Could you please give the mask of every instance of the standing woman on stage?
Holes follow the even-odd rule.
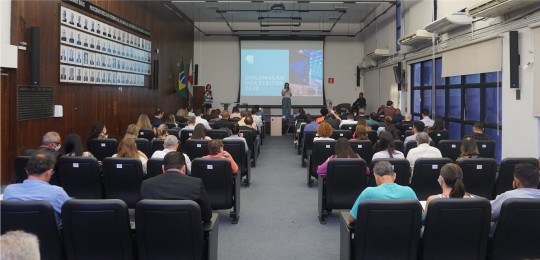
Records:
[[[204,107],[206,111],[205,115],[206,114],[208,114],[208,111],[211,107],[212,109],[213,97],[212,92],[211,88],[212,88],[211,84],[207,84],[206,86],[204,98]]]
[[[282,112],[283,116],[287,118],[287,120],[290,116],[291,108],[291,99],[292,93],[290,89],[289,84],[287,81],[284,85],[284,87],[281,92],[283,98],[282,99]]]

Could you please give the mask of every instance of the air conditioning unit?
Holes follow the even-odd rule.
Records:
[[[360,68],[362,70],[370,69],[375,67],[376,66],[376,62],[371,59],[367,58],[364,58],[361,63]]]
[[[414,46],[430,43],[432,40],[433,34],[425,30],[421,29],[418,29],[416,33],[409,35],[403,37],[398,40],[399,45]]]
[[[467,16],[465,12],[458,12],[440,19],[433,22],[425,27],[425,30],[429,32],[436,33],[440,35],[451,31],[456,29],[460,27],[471,23],[473,19],[469,16]]]
[[[387,57],[390,56],[389,51],[388,49],[375,49],[374,51],[366,55],[366,57],[367,57],[374,60]]]
[[[467,15],[474,17],[487,17],[491,18],[501,16],[526,7],[532,5],[539,5],[540,2],[535,0],[480,0],[475,3],[466,9]]]

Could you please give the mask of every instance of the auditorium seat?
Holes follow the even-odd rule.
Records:
[[[79,199],[103,199],[101,175],[97,160],[93,157],[63,156],[59,158],[57,163],[58,173],[60,176],[61,185],[68,195],[71,197]]]
[[[50,260],[63,259],[62,247],[60,233],[55,218],[55,212],[51,204],[46,201],[5,201],[0,201],[1,227],[1,234],[11,231],[21,230],[36,235],[39,241],[41,259]]]
[[[140,199],[140,187],[143,180],[143,173],[141,161],[135,158],[111,158],[105,158],[103,162],[104,197],[107,199],[121,199],[127,204],[129,208],[134,208],[136,204]]]
[[[489,158],[467,158],[459,161],[458,164],[461,168],[463,172],[463,182],[466,188],[467,192],[475,195],[483,197],[490,200],[494,198],[493,194],[495,183],[497,168],[497,163],[495,159]]]
[[[256,140],[257,137],[252,131],[248,130],[240,130],[240,132],[245,139],[248,145],[250,152],[251,165],[252,167],[256,167],[257,157],[258,159],[259,151],[260,147]]]
[[[181,151],[184,152],[185,152],[185,144],[186,140],[187,140],[192,136],[193,132],[193,130],[191,129],[182,129],[179,134],[180,146]]]
[[[230,136],[229,132],[223,129],[213,129],[209,130],[206,130],[206,136],[207,136],[213,139],[222,139],[226,137]]]
[[[350,140],[352,137],[352,132],[348,130],[333,130],[331,138],[335,139],[336,140],[340,138],[347,138],[345,139]]]
[[[449,138],[449,134],[448,130],[437,130],[439,131],[430,132],[429,134],[430,138],[434,141],[436,147],[439,143],[441,140],[448,140]]]
[[[415,192],[419,200],[425,200],[431,195],[437,194],[441,193],[441,188],[438,182],[438,178],[440,174],[440,170],[445,164],[453,162],[448,158],[422,158],[415,161],[413,175],[411,181],[411,187]]]
[[[501,162],[495,188],[495,196],[501,194],[505,192],[513,189],[514,169],[515,165],[521,163],[528,163],[533,165],[538,166],[538,160],[535,158],[504,158]]]
[[[460,157],[461,153],[461,140],[441,140],[439,143],[438,148],[440,151],[443,157],[449,158],[454,162]]]
[[[388,158],[386,159],[376,159],[372,161],[371,165],[371,169],[373,169],[375,164],[380,161],[386,161],[390,163],[396,175],[395,183],[404,186],[409,186],[410,184],[411,172],[410,163],[407,159],[393,158]],[[374,187],[376,185],[374,177],[374,172],[372,171],[369,184]]]
[[[355,158],[334,158],[329,161],[326,176],[319,179],[318,188],[318,215],[320,224],[325,224],[325,218],[332,209],[351,209],[358,196],[367,187],[368,177],[366,170],[366,163],[363,159]]]
[[[171,135],[178,137],[179,137],[179,134],[180,128],[176,127],[177,128],[169,128],[168,130],[168,134]]]
[[[403,152],[405,157],[407,157],[409,151],[412,149],[417,147],[417,142],[416,140],[412,140],[407,142],[406,147]],[[430,146],[435,146],[434,140],[433,142],[432,139],[429,143]],[[397,147],[396,148],[397,150]]]
[[[348,130],[352,132],[355,132],[357,124],[344,124],[340,126],[340,129],[343,130]]]
[[[419,202],[414,200],[367,200],[360,203],[357,215],[359,220],[354,223],[350,223],[348,219],[349,212],[341,212],[340,225],[340,259],[403,259],[416,260],[420,234],[422,215],[422,208]]]
[[[378,135],[376,130],[371,130],[373,131],[368,131],[367,136],[368,138],[372,143],[373,146],[378,140]]]
[[[360,157],[366,161],[367,165],[370,165],[373,155],[373,145],[371,141],[369,140],[356,140],[352,139],[354,140],[349,140],[349,143],[353,151],[359,155]]]
[[[144,138],[148,140],[150,142],[155,138],[154,133],[152,129],[140,129],[139,132],[138,138]]]
[[[306,125],[307,124],[301,124],[300,127],[300,131],[298,133],[297,144],[297,153],[298,155],[302,154],[302,148],[304,133],[304,129]]]
[[[151,143],[151,154],[147,157],[150,158],[152,156],[155,151],[160,151],[164,149],[164,140],[162,139],[153,139]]]
[[[26,179],[27,179],[26,167],[30,156],[17,156],[15,159],[15,170],[16,178],[15,182],[17,183],[21,183]]]
[[[147,174],[143,177],[146,179],[154,177],[163,173],[163,158],[150,158],[147,162]]]
[[[213,260],[217,259],[219,221],[219,217],[217,213],[213,213],[210,221],[206,223],[201,223],[201,212],[198,204],[192,201],[186,200],[142,200],[137,205],[135,213],[136,215],[136,230],[139,258],[140,260],[151,259],[208,259]]]
[[[485,260],[486,256],[491,217],[491,207],[490,203],[487,199],[479,198],[472,198],[468,199],[435,199],[430,202],[427,215],[424,224],[425,228],[423,234],[422,252],[423,260],[448,259],[470,259]]]
[[[410,130],[405,130],[403,134],[403,140],[409,136],[414,135],[414,131],[412,129]]]
[[[302,150],[301,163],[302,167],[306,167],[306,159],[309,159],[309,155],[311,154],[313,146],[313,141],[316,136],[317,132],[315,131],[305,131],[305,136],[303,140],[302,141]]]
[[[240,171],[242,180],[245,175],[246,178],[241,182],[247,187],[249,187],[251,183],[251,165],[248,158],[249,154],[245,150],[245,143],[241,140],[223,140],[224,150],[228,152],[232,156],[234,160],[237,164],[239,168],[239,173]]]
[[[129,260],[133,259],[133,247],[131,237],[130,223],[127,205],[121,200],[116,199],[98,200],[83,200],[73,199],[65,202],[62,208],[63,233],[66,255],[68,259],[122,259]]]
[[[231,221],[234,225],[238,223],[240,211],[240,174],[233,175],[230,163],[227,159],[206,159],[198,158],[192,161],[192,169],[191,176],[202,179],[204,185],[207,192],[210,203],[213,210],[226,209],[233,209],[230,213]]]
[[[322,140],[318,141],[313,141],[313,150],[309,157],[308,163],[307,174],[307,183],[308,187],[312,187],[313,181],[310,177],[318,178],[317,167],[325,162],[328,158],[334,154],[335,147],[336,141],[334,140]]]
[[[104,158],[109,157],[117,153],[118,145],[118,141],[115,139],[109,138],[111,139],[94,139],[90,140],[88,149],[91,154],[99,161],[103,161]]]
[[[540,199],[524,199],[510,198],[503,202],[501,209],[500,216],[494,233],[492,247],[492,260],[519,259],[540,259],[540,227],[538,221],[540,214]]]
[[[148,158],[150,158],[152,154],[151,142],[144,138],[138,138],[134,140],[136,141],[135,142],[138,150],[145,154]]]
[[[493,140],[476,140],[479,153],[479,157],[484,158],[495,158],[496,148],[496,142]]]
[[[197,158],[200,158],[209,154],[209,150],[208,145],[210,141],[211,140],[200,139],[194,140],[196,139],[189,139],[185,141],[184,145],[184,149],[186,154],[192,161]]]

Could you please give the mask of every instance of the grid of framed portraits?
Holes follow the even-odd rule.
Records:
[[[151,75],[151,42],[147,40],[94,19],[65,7],[61,5],[60,48],[60,82],[67,82],[110,85],[121,85],[144,86],[144,75]]]

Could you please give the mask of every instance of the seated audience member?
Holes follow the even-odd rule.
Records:
[[[185,109],[187,110],[187,114],[188,118],[190,116],[195,116],[193,117],[197,116],[193,113],[193,108],[190,106],[189,106]]]
[[[255,114],[259,116],[259,118],[260,116],[263,122],[267,121],[266,120],[266,117],[262,111],[261,110],[259,105],[254,105],[253,107],[256,111],[256,113]]]
[[[230,116],[231,119],[235,118],[240,119],[241,117],[240,111],[238,106],[235,106],[232,108],[232,112]]]
[[[211,128],[207,120],[203,118],[204,115],[202,110],[200,109],[195,109],[194,112],[196,116],[195,121],[195,125],[200,124],[202,124],[206,129],[210,130]]]
[[[129,138],[136,139],[138,138],[139,130],[140,130],[137,126],[136,124],[131,124],[129,125],[128,126],[126,132],[123,138]]]
[[[399,158],[403,159],[404,158],[404,154],[402,152],[395,150],[395,145],[394,140],[391,134],[387,132],[382,132],[380,136],[379,137],[378,146],[380,150],[381,151],[378,151],[373,155],[372,160],[384,158]]]
[[[426,202],[425,211],[426,216],[429,204],[433,199],[444,198],[471,198],[472,196],[465,191],[465,187],[463,181],[463,173],[461,168],[456,164],[452,163],[448,163],[442,167],[440,171],[440,175],[438,179],[439,184],[442,189],[442,194],[433,195],[429,196]]]
[[[445,130],[445,125],[444,121],[442,117],[436,117],[434,122],[432,126],[430,127],[428,127],[427,132],[429,133],[434,132],[441,131]]]
[[[394,182],[396,178],[396,174],[393,170],[392,165],[386,161],[379,161],[374,166],[373,170],[377,187],[367,187],[358,197],[350,211],[349,221],[354,223],[357,219],[357,213],[359,205],[362,201],[369,200],[418,200],[414,191],[409,187],[399,185]]]
[[[369,117],[366,121],[367,125],[373,129],[373,127],[377,127],[377,129],[380,125],[378,121],[377,120],[378,118],[377,113],[373,112],[374,113],[371,113]]]
[[[368,137],[368,132],[372,129],[369,129],[366,127],[359,124],[358,124],[355,129],[355,131],[353,135],[353,139],[358,140],[369,140]]]
[[[164,146],[164,149],[155,151],[152,155],[151,158],[164,158],[167,153],[171,152],[175,152],[178,150],[179,146],[179,141],[176,136],[172,135],[170,135],[165,138],[163,146]],[[183,155],[185,160],[186,166],[189,172],[191,172],[191,161],[188,156],[184,153]]]
[[[471,137],[476,140],[492,140],[492,138],[488,135],[484,134],[484,127],[483,123],[476,121],[478,122],[475,122],[472,129],[474,133],[466,135],[465,137]]]
[[[254,131],[254,134],[259,134],[257,124],[255,124],[253,117],[252,117],[250,112],[246,111],[246,116],[241,119],[238,123],[242,130],[249,130]]]
[[[141,129],[145,129],[154,130],[152,125],[147,114],[140,114],[139,118],[138,119],[136,124],[139,130]],[[154,133],[155,135],[155,130]]]
[[[394,125],[390,124],[389,124],[385,126],[384,131],[391,133],[395,141],[396,140],[400,140],[400,135],[398,131]]]
[[[229,120],[230,116],[228,111],[226,110],[225,110],[221,112],[221,119],[215,121],[213,127],[216,129],[225,129],[229,131],[232,129],[232,125],[235,123]]]
[[[201,217],[203,221],[207,221],[211,219],[212,210],[202,181],[201,179],[189,176],[186,175],[186,166],[185,157],[180,152],[172,151],[164,155],[163,166],[164,173],[143,181],[141,187],[141,195],[142,199],[166,200],[191,200],[197,203],[201,210]]]
[[[196,124],[196,120],[195,116],[189,116],[187,120],[188,125],[181,129],[182,130],[194,130]]]
[[[310,115],[308,115],[306,119],[306,126],[304,128],[303,138],[305,138],[306,134],[304,134],[308,131],[317,131],[318,125],[318,123],[314,121],[314,118]]]
[[[171,128],[176,127],[178,127],[178,125],[176,121],[175,116],[173,114],[169,114],[164,118],[166,118],[164,123],[168,126],[171,126]]]
[[[179,108],[177,112],[175,118],[176,121],[180,123],[184,123],[187,122],[187,116],[188,118],[187,111],[187,110],[183,108]]]
[[[148,159],[146,155],[142,152],[138,150],[135,141],[135,139],[131,138],[123,138],[120,142],[118,146],[118,152],[111,157],[126,158],[135,158],[140,160],[141,161],[143,173],[146,174],[147,170],[147,161]]]
[[[394,117],[396,114],[396,110],[393,106],[393,102],[391,101],[387,101],[387,105],[384,107],[383,107],[382,111],[380,111],[378,115],[381,116],[381,115],[385,117],[390,116],[390,117]]]
[[[411,169],[414,168],[415,160],[423,158],[442,158],[441,152],[435,147],[429,146],[430,139],[428,134],[424,132],[419,132],[416,137],[417,147],[410,150],[407,155],[407,159],[410,163]]]
[[[45,151],[50,153],[54,155],[55,159],[56,158],[60,156],[59,150],[60,152],[61,144],[61,139],[60,135],[56,132],[50,131],[52,132],[48,132],[43,136],[42,140],[42,144],[37,148],[37,151]],[[27,154],[28,157],[32,154]]]
[[[259,129],[262,127],[263,123],[262,118],[259,116],[257,114],[258,111],[257,110],[254,106],[251,110],[251,115],[255,124],[256,124],[258,130]]]
[[[388,116],[384,118],[384,124],[377,129],[377,133],[379,136],[381,132],[384,131],[386,126],[388,125],[392,125],[393,121],[392,122],[392,117]]]
[[[363,95],[363,92],[361,92],[360,91],[359,96],[352,105],[352,110],[360,114],[361,113],[363,113],[367,104],[366,105],[366,100]]]
[[[90,135],[87,141],[87,147],[90,142],[90,140],[95,139],[105,139],[109,138],[106,127],[104,123],[97,121],[99,122],[95,122],[91,127],[90,131]]]
[[[336,143],[335,148],[334,155],[330,156],[325,162],[317,167],[317,174],[320,176],[326,176],[327,172],[328,163],[330,159],[335,158],[360,158],[360,156],[353,151],[347,139],[345,138],[339,138]]]
[[[421,121],[424,123],[425,127],[429,127],[433,126],[434,122],[430,117],[429,110],[425,108],[421,110],[422,117]]]
[[[159,127],[159,125],[163,124],[163,120],[164,112],[162,110],[158,109],[157,109],[154,115],[150,121],[153,127],[155,128]]]
[[[402,122],[400,122],[397,126],[398,130],[399,130],[403,133],[405,133],[405,131],[412,129],[413,123],[411,114],[406,114]]]
[[[244,142],[245,146],[245,151],[248,152],[249,150],[249,148],[245,139],[240,132],[240,125],[239,127],[238,123],[233,123],[232,128],[232,134],[228,137],[227,137],[222,140],[241,140]]]
[[[350,113],[348,113],[345,120],[341,120],[339,127],[341,128],[342,125],[349,125],[356,124],[359,122],[355,120],[354,119],[354,114]]]
[[[7,260],[41,260],[40,256],[39,243],[38,239],[36,235],[19,230],[15,231],[10,231],[0,236],[0,248],[3,250],[0,250],[0,259]]]
[[[326,119],[326,115],[327,116],[329,112],[328,108],[324,107],[323,107],[320,109],[321,117],[318,117],[315,121],[318,123],[322,122]]]
[[[206,136],[206,129],[203,124],[198,123],[195,127],[193,131],[192,136],[188,139],[195,140],[203,140],[201,139],[208,140],[212,140],[210,137]]]
[[[456,159],[456,163],[463,159],[470,158],[479,158],[479,153],[477,145],[475,139],[469,136],[470,137],[464,137],[461,143],[461,152],[460,156]]]
[[[425,126],[423,122],[421,121],[414,121],[413,124],[413,132],[414,134],[407,137],[405,139],[403,143],[404,143],[404,149],[408,148],[407,147],[407,143],[410,141],[416,141],[416,137],[418,133],[423,132],[424,132]],[[430,137],[430,141],[432,141],[431,139]]]
[[[400,109],[396,109],[395,115],[392,119],[393,122],[395,123],[399,123],[403,121],[404,120],[404,116],[401,114],[401,110]]]
[[[236,174],[238,170],[238,166],[231,155],[226,151],[224,151],[223,147],[223,143],[221,140],[215,139],[217,140],[211,140],[208,146],[209,150],[209,155],[204,156],[201,158],[224,158],[228,160],[230,162],[233,175],[235,175]]]
[[[248,111],[247,111],[244,110],[240,112],[240,118],[237,123],[241,126],[245,126],[245,122],[244,122],[246,117],[248,116]]]
[[[66,156],[77,156],[94,157],[91,153],[87,151],[83,151],[82,142],[80,136],[77,134],[70,134],[65,137],[63,144],[63,148]]]
[[[164,140],[168,135],[168,128],[166,124],[162,124],[158,126],[156,130],[156,135],[155,139],[160,140]]]
[[[28,179],[24,180],[23,183],[11,184],[6,187],[3,194],[3,200],[29,201],[42,200],[48,201],[51,204],[55,211],[56,220],[58,225],[61,225],[60,212],[61,214],[61,208],[64,202],[70,199],[69,197],[62,187],[49,184],[50,179],[54,173],[53,169],[55,164],[56,160],[49,152],[38,151],[29,158],[26,168]]]
[[[293,115],[293,117],[295,121],[296,122],[301,121],[305,122],[306,120],[306,113],[304,109],[303,108],[299,108],[299,110],[297,114]]]
[[[209,115],[207,116],[207,120],[210,122],[214,122],[220,119],[220,111],[218,109],[215,109],[211,110]]]
[[[317,128],[317,135],[314,139],[313,141],[328,140],[333,140],[335,139],[331,138],[333,131],[331,125],[325,122],[321,122]]]

